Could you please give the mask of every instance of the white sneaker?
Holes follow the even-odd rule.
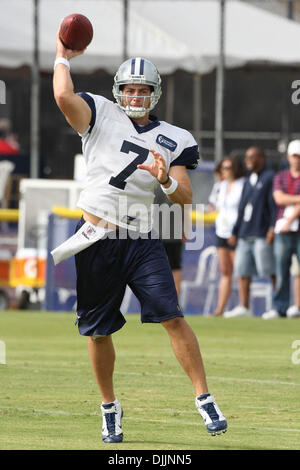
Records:
[[[252,315],[252,314],[251,310],[241,305],[236,306],[233,310],[227,311],[224,312],[224,318],[228,318],[247,317],[251,317]]]
[[[117,399],[113,402],[108,404],[101,404],[102,420],[102,440],[106,443],[111,443],[122,442],[123,438],[122,426],[121,421],[123,415],[123,411],[120,403],[119,403]]]
[[[262,319],[268,320],[271,319],[275,319],[280,318],[280,314],[275,310],[273,309],[269,311],[262,314]]]
[[[217,405],[213,396],[208,393],[196,397],[195,403],[198,410],[206,426],[208,432],[213,436],[217,434],[225,433],[227,429],[227,423],[226,419]]]
[[[287,311],[286,314],[288,318],[293,318],[300,317],[300,308],[295,305],[291,306],[290,306]]]

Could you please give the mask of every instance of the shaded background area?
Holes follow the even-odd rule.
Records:
[[[259,144],[266,150],[269,163],[277,168],[284,160],[284,141],[300,136],[299,126],[300,106],[292,103],[292,83],[300,78],[300,70],[296,67],[247,66],[239,69],[227,70],[226,75],[224,99],[224,153],[237,152],[243,154],[248,145]],[[52,74],[41,73],[40,128],[41,176],[51,178],[73,178],[74,156],[81,152],[81,139],[69,126],[55,103],[52,90]],[[201,76],[202,129],[200,136],[193,128],[193,74],[179,70],[174,73],[174,93],[173,124],[189,129],[201,143],[201,155],[203,160],[214,160],[215,93],[215,72]],[[0,76],[5,81],[7,89],[7,101],[5,105],[0,106],[0,117],[9,117],[18,136],[22,154],[29,156],[30,150],[30,96],[31,76],[29,67],[23,67],[15,70],[0,69]],[[89,91],[113,100],[112,91],[113,76],[101,70],[90,74],[72,74],[75,91]],[[155,113],[161,120],[165,120],[167,111],[167,92],[170,76],[162,76],[163,93]],[[240,136],[235,134],[233,139],[233,134],[239,132]]]

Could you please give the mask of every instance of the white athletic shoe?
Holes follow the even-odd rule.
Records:
[[[262,319],[267,320],[271,319],[275,319],[280,318],[280,314],[275,310],[273,309],[269,311],[262,314]]]
[[[102,440],[106,443],[111,443],[122,442],[123,438],[122,428],[121,421],[123,415],[123,411],[120,403],[119,403],[117,399],[114,402],[106,404],[101,404],[102,418]]]
[[[300,317],[300,308],[295,305],[291,306],[290,306],[287,311],[286,314],[288,318],[295,318]]]
[[[224,318],[229,318],[248,317],[252,317],[252,313],[251,310],[241,305],[236,306],[233,310],[227,311],[224,312]]]
[[[198,410],[206,426],[208,432],[213,436],[217,434],[225,433],[227,429],[227,422],[221,411],[217,405],[213,396],[208,393],[196,397],[195,403]]]

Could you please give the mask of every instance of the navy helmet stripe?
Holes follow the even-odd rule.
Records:
[[[134,75],[135,73],[135,59],[132,59],[131,66],[131,75]]]
[[[143,75],[144,73],[144,59],[141,59],[140,62],[140,75]]]

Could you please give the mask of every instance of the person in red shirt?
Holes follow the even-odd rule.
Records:
[[[273,301],[273,310],[266,312],[262,315],[262,319],[270,319],[284,317],[300,317],[300,304],[297,310],[289,311],[290,295],[290,270],[292,262],[292,257],[294,253],[300,262],[300,140],[295,140],[289,143],[287,151],[287,159],[289,163],[289,168],[279,172],[275,175],[273,183],[273,196],[277,206],[277,213],[275,227],[275,235],[274,248],[276,275],[276,289]]]
[[[3,120],[0,120],[0,154],[5,155],[18,154],[20,150],[19,145],[15,136],[11,131],[11,126],[9,120],[5,119],[1,119]]]

